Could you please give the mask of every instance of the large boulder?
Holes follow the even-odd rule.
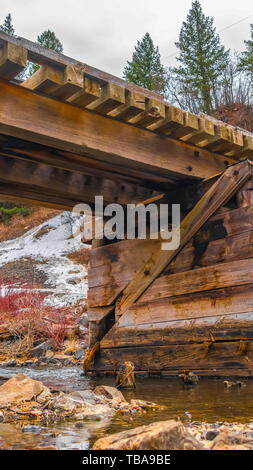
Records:
[[[125,431],[102,438],[95,442],[93,449],[98,450],[206,450],[205,446],[193,437],[185,428],[182,423],[172,420],[167,421],[158,422],[145,426],[138,427],[130,430]]]
[[[11,403],[16,403],[20,401],[30,401],[33,399],[35,399],[43,393],[47,395],[50,395],[49,389],[44,386],[42,382],[32,379],[20,373],[10,379],[1,386],[0,387],[0,406],[4,407]]]
[[[123,395],[117,388],[104,385],[100,385],[95,388],[94,393],[96,395],[101,396],[108,400],[113,400],[116,398],[120,400],[121,401],[126,401]]]

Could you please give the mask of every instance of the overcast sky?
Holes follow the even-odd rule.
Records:
[[[193,0],[179,0],[175,2],[171,0],[92,0],[0,0],[0,23],[2,23],[6,15],[11,12],[16,34],[34,41],[39,33],[48,28],[54,31],[63,44],[65,54],[107,72],[121,76],[127,60],[131,58],[136,41],[141,39],[148,30],[155,43],[159,46],[164,65],[174,64],[176,49],[174,43],[178,38],[181,25],[191,6]],[[202,0],[202,4],[205,14],[214,17],[218,32],[224,29],[220,34],[223,42],[227,48],[242,50],[244,46],[243,41],[249,38],[250,33],[249,26],[253,21],[253,0]],[[250,15],[252,17],[229,28],[226,28]]]

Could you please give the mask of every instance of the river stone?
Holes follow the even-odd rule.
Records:
[[[212,441],[219,435],[219,431],[217,430],[208,430],[206,433],[206,440],[211,441]]]
[[[4,420],[4,416],[2,412],[0,410],[0,422],[1,424]]]
[[[0,406],[7,406],[8,403],[15,403],[19,401],[29,401],[35,398],[48,388],[44,386],[42,382],[32,379],[20,373],[10,379],[1,386],[0,387]]]
[[[93,447],[94,450],[176,450],[206,450],[205,446],[194,438],[185,428],[181,422],[177,422],[173,420],[168,420],[170,421],[157,422],[150,425],[138,427],[133,429],[114,434],[96,441]]]
[[[46,341],[38,345],[32,349],[31,349],[30,353],[31,357],[39,357],[43,356],[46,352],[47,351],[51,348],[50,346],[50,342],[48,341]]]
[[[69,393],[69,394],[71,397],[81,401],[86,401],[91,404],[95,404],[94,397],[94,393],[90,390],[77,390],[79,391],[74,391]]]
[[[24,433],[28,432],[31,433],[35,433],[37,434],[41,432],[42,428],[39,426],[33,425],[29,425],[31,426],[25,426],[22,428],[22,432]]]
[[[245,450],[242,448],[245,448],[249,450],[253,450],[253,439],[249,437],[251,436],[246,436],[241,432],[233,432],[235,433],[223,431],[219,433],[219,434],[214,440],[212,445],[211,450]]]
[[[100,385],[95,388],[94,393],[96,395],[102,396],[106,398],[107,399],[112,400],[116,398],[121,400],[122,401],[126,401],[123,395],[117,388],[104,385]]]

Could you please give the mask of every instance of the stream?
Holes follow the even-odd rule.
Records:
[[[123,394],[127,400],[136,398],[154,402],[161,405],[166,405],[166,409],[150,412],[140,415],[122,415],[111,418],[100,420],[91,419],[84,422],[82,427],[76,427],[76,421],[65,421],[54,425],[42,426],[40,433],[23,433],[22,428],[25,423],[9,424],[0,423],[0,449],[10,449],[19,450],[32,449],[39,446],[55,446],[59,449],[72,449],[86,450],[91,448],[95,440],[106,435],[157,421],[180,418],[183,422],[187,420],[185,412],[191,413],[193,422],[215,423],[219,422],[234,423],[246,423],[253,422],[253,381],[248,379],[246,387],[225,389],[222,379],[213,379],[201,378],[198,384],[194,387],[184,387],[179,378],[165,379],[137,378],[135,391],[129,391],[123,390]],[[100,384],[115,386],[114,378],[105,377],[94,378],[81,376],[81,367],[39,370],[26,368],[0,369],[0,386],[3,382],[2,378],[10,378],[20,372],[34,379],[42,381],[45,385],[54,387],[60,390],[68,392],[75,390],[93,389]]]

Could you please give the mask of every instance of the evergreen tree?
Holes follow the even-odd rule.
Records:
[[[37,37],[37,43],[46,48],[49,49],[53,50],[60,53],[63,52],[63,48],[62,44],[58,38],[56,37],[55,33],[49,30],[47,30]],[[40,67],[38,64],[29,64],[28,68],[24,74],[26,77],[31,75],[37,71]]]
[[[14,28],[12,24],[12,18],[10,12],[6,17],[4,21],[3,25],[0,26],[0,31],[2,31],[8,34],[13,36],[15,32]]]
[[[253,25],[252,23],[250,27],[251,29],[251,39],[247,41],[244,41],[247,50],[242,53],[238,68],[240,72],[241,71],[244,71],[249,75],[251,76],[253,82]]]
[[[215,106],[215,97],[218,89],[222,82],[223,74],[228,64],[230,51],[225,51],[224,45],[221,45],[220,38],[213,26],[213,19],[204,15],[200,2],[195,0],[185,22],[184,21],[180,33],[179,40],[176,44],[180,51],[177,61],[180,63],[179,67],[175,67],[173,71],[179,86],[180,94],[189,93],[191,98],[187,101],[193,102],[200,112],[211,113]]]
[[[155,46],[149,33],[146,33],[140,42],[138,40],[133,53],[132,60],[128,61],[123,73],[123,77],[128,81],[161,94],[165,93],[167,77],[166,71],[161,63],[161,59],[158,47]]]

